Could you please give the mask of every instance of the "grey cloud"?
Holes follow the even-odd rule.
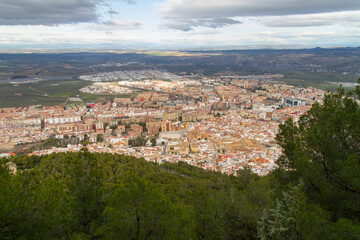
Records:
[[[112,26],[116,26],[121,27],[128,26],[128,25],[125,21],[121,21],[113,19],[112,20],[106,21],[101,24],[97,25],[99,26],[104,25]]]
[[[106,3],[102,4],[108,9],[107,12],[109,15],[114,15],[118,14],[118,12],[114,10],[110,4]]]
[[[87,25],[87,29],[92,30],[101,31],[105,31],[109,32],[119,30],[135,30],[140,28],[143,24],[140,20],[136,20],[131,23],[126,22],[126,21],[116,19],[113,19],[99,23],[95,23],[88,26]]]
[[[136,20],[132,22],[132,25],[135,27],[139,27],[143,25],[143,24],[140,20]]]
[[[108,14],[113,15],[117,14],[119,13],[113,10],[109,10],[108,13]]]
[[[270,20],[266,20],[262,21],[263,24],[268,27],[302,27],[321,26],[325,26],[333,24],[329,22],[325,22],[321,20],[317,20],[301,21],[296,21],[296,19],[285,21],[277,19],[268,19]]]
[[[86,22],[98,21],[97,8],[100,4],[104,4],[109,0],[35,0],[2,0],[0,3],[0,25],[52,25],[73,23]],[[117,13],[110,8],[108,14],[115,14]],[[123,0],[129,3],[134,3],[134,0]]]
[[[103,25],[119,27],[136,28],[137,28],[143,25],[143,23],[139,20],[134,20],[131,24],[125,21],[115,19],[111,19],[111,20],[103,22],[104,23],[99,24],[99,26]]]
[[[129,4],[135,4],[138,2],[135,0],[122,0],[128,3]]]
[[[277,17],[264,17],[261,21],[265,26],[272,27],[299,27],[318,26],[322,26],[331,25],[339,23],[341,24],[348,23],[355,23],[360,22],[360,11],[351,11],[347,12],[324,13],[320,14],[298,15],[287,16]]]
[[[229,25],[238,24],[242,23],[240,21],[228,18],[214,18],[212,19],[183,19],[169,20],[166,24],[162,25],[167,28],[172,29],[184,31],[190,31],[194,29],[194,27],[201,27],[216,28],[220,28]]]
[[[219,1],[215,0],[167,0],[158,11],[165,17],[171,19],[187,19],[210,18],[216,17],[219,18],[237,17],[244,16],[280,16],[298,14],[306,14],[321,13],[343,11],[349,11],[360,10],[360,0],[293,0],[250,0],[223,0]]]

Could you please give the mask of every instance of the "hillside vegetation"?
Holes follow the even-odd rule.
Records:
[[[161,165],[127,156],[106,154],[93,154],[84,149],[77,153],[63,153],[44,156],[17,156],[10,159],[20,170],[16,175],[10,174],[4,166],[0,163],[0,239],[360,239],[360,109],[358,103],[340,88],[338,92],[327,95],[323,104],[317,104],[296,123],[290,120],[281,126],[277,139],[284,152],[283,156],[278,160],[279,168],[265,177],[258,177],[248,169],[240,170],[236,176],[230,176],[193,167],[182,162],[175,164],[166,163]],[[358,87],[355,94],[360,95]]]

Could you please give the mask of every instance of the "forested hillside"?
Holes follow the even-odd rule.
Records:
[[[208,172],[184,163],[159,165],[127,156],[104,154],[93,154],[84,149],[80,152],[55,154],[39,157],[31,156],[17,156],[2,162],[11,161],[17,164],[19,171],[15,175],[8,172],[4,164],[0,164],[0,239],[360,239],[360,109],[358,103],[341,89],[336,93],[330,94],[325,97],[323,104],[317,104],[296,123],[290,120],[281,126],[277,139],[285,154],[278,160],[279,168],[265,177],[259,177],[251,173],[249,169],[240,170],[236,176],[229,176],[214,172]],[[359,87],[356,95],[360,95]]]
[[[55,154],[42,157],[28,157],[22,156],[11,159],[20,167],[27,169],[16,175],[7,174],[2,166],[1,171],[1,239],[13,239],[17,236],[32,239],[71,239],[103,238],[108,239],[217,239],[240,238],[256,238],[257,222],[264,208],[272,207],[272,201],[276,198],[278,182],[273,176],[261,179],[247,170],[242,171],[239,177],[229,176],[206,171],[183,163],[158,165],[130,157],[106,154],[92,154],[86,151],[77,153]]]

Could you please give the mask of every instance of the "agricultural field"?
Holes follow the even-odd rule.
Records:
[[[356,82],[359,76],[358,76],[351,74],[347,75],[336,73],[318,73],[300,72],[296,72],[294,73],[286,73],[282,74],[285,76],[281,80],[286,83],[289,84],[297,86],[306,87],[310,86],[313,87],[325,90],[333,91],[337,89],[337,86],[331,85],[330,82]]]
[[[8,83],[0,83],[0,107],[17,107],[42,104],[40,105],[60,105],[65,104],[68,97],[74,97],[78,96],[85,102],[93,101],[98,102],[104,102],[111,101],[117,97],[134,97],[138,94],[112,95],[101,95],[82,93],[78,90],[81,88],[91,84],[89,81],[77,80],[46,80],[28,83],[20,83],[16,84]]]

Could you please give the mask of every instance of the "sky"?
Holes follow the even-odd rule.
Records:
[[[197,0],[0,0],[0,52],[10,49],[96,49],[129,50],[185,50],[208,49],[238,49],[283,48],[340,47],[355,47],[360,46],[360,0]]]

